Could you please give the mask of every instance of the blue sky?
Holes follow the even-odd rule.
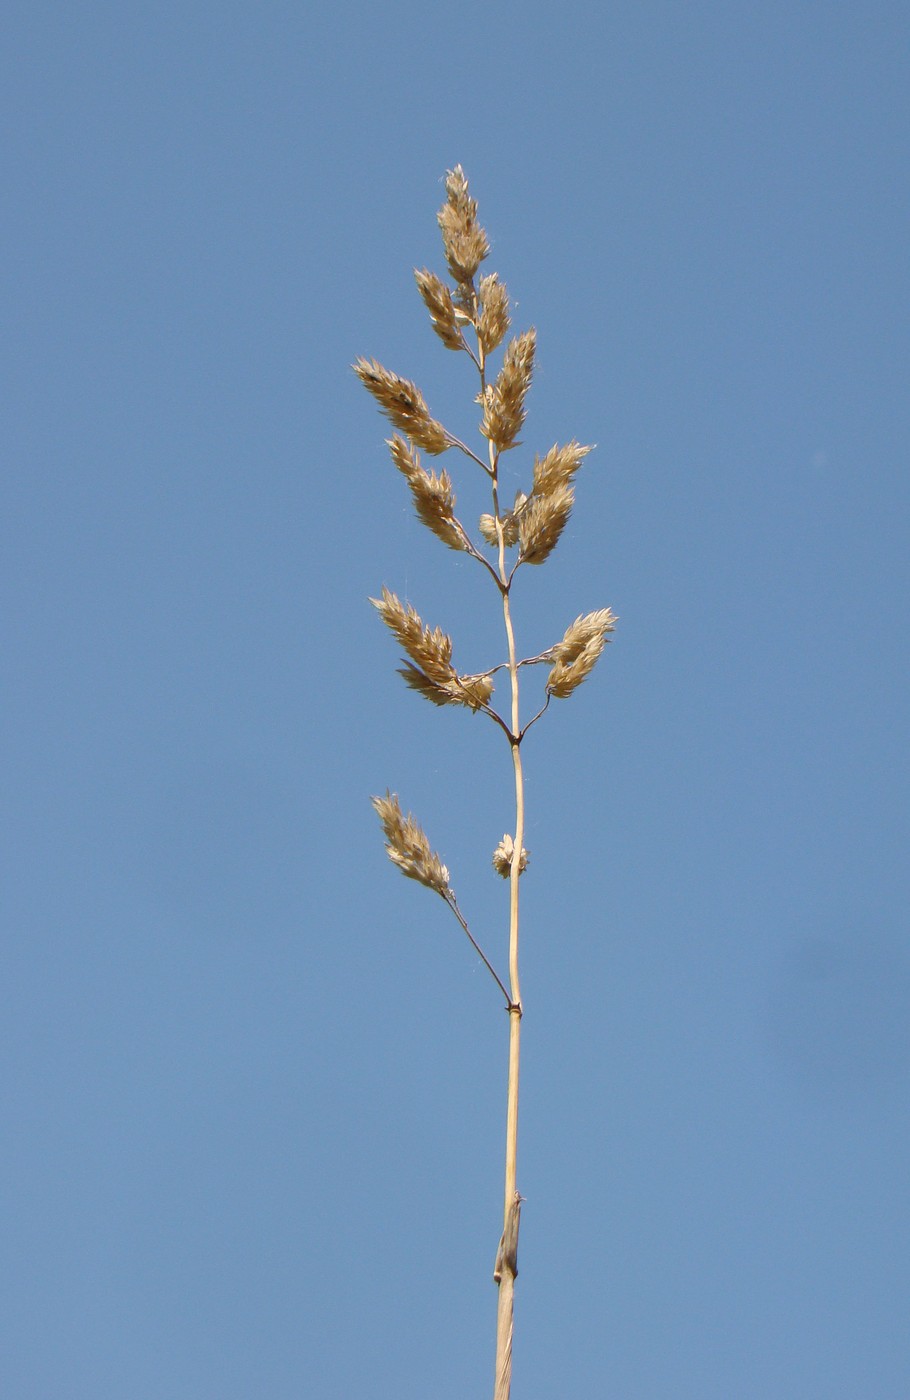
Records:
[[[365,600],[385,582],[452,633],[468,669],[499,653],[496,607],[478,572],[421,531],[382,445],[387,429],[348,368],[363,353],[419,381],[438,416],[473,433],[470,380],[432,334],[411,279],[414,265],[444,270],[435,222],[446,167],[464,164],[522,327],[537,326],[540,363],[509,485],[521,485],[533,451],[573,437],[599,445],[579,475],[577,511],[553,559],[516,588],[520,650],[549,645],[580,611],[612,605],[621,626],[591,681],[538,725],[526,745],[530,870],[524,885],[521,1273],[517,1293],[514,1400],[573,1394],[624,1400],[905,1400],[908,1383],[910,997],[906,620],[908,597],[907,9],[893,4],[411,6],[31,4],[7,4],[2,40],[4,337],[2,1058],[2,1392],[13,1400],[461,1399],[491,1390],[507,1036],[496,993],[439,901],[390,869],[367,797],[390,785],[422,819],[481,938],[502,964],[506,895],[488,860],[511,815],[509,755],[492,725],[425,705],[399,684],[395,650]],[[467,503],[478,484],[446,460]]]

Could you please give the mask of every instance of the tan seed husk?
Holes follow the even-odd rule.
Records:
[[[421,392],[415,384],[387,370],[376,361],[360,357],[353,367],[361,381],[377,401],[381,409],[397,429],[405,433],[420,447],[432,455],[439,455],[452,445],[442,424],[432,417]]]
[[[502,368],[495,383],[487,388],[483,401],[484,413],[480,431],[502,451],[517,445],[517,436],[526,418],[525,399],[531,382],[537,333],[532,328],[511,340],[506,350]]]
[[[475,711],[488,703],[493,690],[493,683],[488,675],[468,676],[457,676],[445,682],[438,682],[414,665],[405,664],[398,672],[409,686],[436,706],[462,705]]]
[[[437,854],[431,850],[428,839],[410,812],[406,818],[401,809],[398,797],[387,790],[385,797],[373,797],[372,802],[381,822],[386,840],[386,849],[390,859],[407,878],[414,879],[444,896],[450,895],[449,872]]]
[[[571,486],[562,486],[546,496],[532,496],[519,518],[519,529],[522,562],[537,565],[542,564],[554,549],[569,518],[574,498]]]
[[[415,269],[415,279],[422,298],[430,314],[433,328],[448,349],[463,350],[464,343],[458,320],[458,316],[449,288],[434,274],[426,269],[420,271]]]
[[[436,685],[444,686],[457,680],[457,674],[451,663],[452,641],[440,628],[431,629],[424,624],[413,607],[403,605],[395,594],[383,587],[381,598],[370,600],[387,626],[415,665]]]
[[[553,446],[543,458],[535,457],[532,492],[534,495],[541,496],[552,493],[557,487],[569,485],[582,464],[583,460],[593,449],[589,446],[583,446],[574,440],[565,446]]]
[[[403,439],[396,436],[388,442],[394,464],[405,477],[411,490],[417,516],[449,549],[466,550],[467,540],[463,529],[453,513],[456,501],[451,479],[445,469],[438,475],[423,468],[418,455]]]
[[[578,617],[567,630],[562,640],[551,649],[549,654],[554,662],[547,681],[547,691],[556,698],[567,698],[589,675],[614,630],[617,619],[610,608],[606,608]]]
[[[475,711],[487,703],[494,689],[488,674],[459,676],[451,662],[452,640],[438,628],[429,628],[410,605],[403,605],[395,594],[383,587],[381,599],[370,599],[385,623],[412,661],[399,670],[406,684],[436,705],[461,704]]]
[[[479,281],[478,294],[481,305],[481,309],[477,324],[477,332],[484,355],[489,355],[500,345],[510,326],[508,291],[495,273],[484,277]]]
[[[469,287],[480,264],[489,253],[489,245],[485,231],[476,223],[477,203],[469,195],[467,181],[462,168],[459,164],[453,171],[448,172],[445,183],[447,199],[437,216],[443,239],[444,249],[450,272],[455,282],[463,288]]]

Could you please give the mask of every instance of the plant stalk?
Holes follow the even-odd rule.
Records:
[[[491,446],[494,509],[500,546],[499,559],[504,621],[507,639],[511,688],[511,743],[515,788],[516,820],[510,875],[510,922],[509,941],[510,1021],[504,1193],[503,1237],[497,1264],[498,1300],[494,1400],[509,1400],[511,1389],[515,1278],[517,1273],[517,1243],[520,1196],[516,1187],[517,1165],[520,1039],[522,1013],[519,972],[519,878],[524,839],[524,785],[520,746],[519,673],[505,562],[505,546],[498,497],[498,463]]]

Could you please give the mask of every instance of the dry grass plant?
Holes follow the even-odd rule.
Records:
[[[493,1274],[498,1290],[494,1400],[509,1400],[511,1388],[514,1294],[522,1197],[517,1187],[518,1102],[522,1005],[519,974],[519,880],[527,865],[522,747],[528,733],[554,699],[566,699],[589,676],[617,621],[609,607],[578,616],[560,639],[541,653],[520,660],[512,621],[511,594],[520,566],[543,564],[557,545],[574,505],[573,481],[590,449],[573,440],[535,458],[527,493],[519,492],[510,508],[500,500],[500,458],[519,444],[534,367],[536,335],[532,328],[509,339],[496,375],[489,362],[510,329],[508,292],[495,273],[477,277],[490,248],[460,165],[445,176],[446,199],[438,215],[451,286],[426,269],[414,273],[434,330],[447,349],[467,355],[479,376],[480,433],[484,442],[476,453],[433,417],[418,386],[372,360],[360,358],[353,368],[397,432],[388,443],[393,462],[408,483],[419,520],[448,547],[470,555],[489,576],[502,610],[508,659],[477,673],[462,673],[453,665],[451,637],[424,623],[416,611],[385,588],[373,604],[405,655],[401,673],[407,685],[437,706],[458,705],[486,715],[501,731],[511,752],[515,799],[515,831],[503,836],[492,857],[494,871],[509,882],[508,978],[503,980],[477,942],[456,901],[447,869],[413,816],[404,814],[394,793],[373,799],[391,861],[407,876],[437,892],[452,911],[503,996],[510,1020],[503,1227]],[[421,462],[420,451],[435,457],[453,449],[488,477],[492,510],[480,517],[475,539],[455,513],[456,499],[450,474],[428,470]],[[525,667],[548,665],[543,706],[522,726],[520,715],[520,683]],[[501,712],[492,705],[494,678],[502,671],[508,676],[508,703]]]

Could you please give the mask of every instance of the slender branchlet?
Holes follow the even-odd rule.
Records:
[[[515,829],[501,838],[492,855],[493,870],[509,885],[507,976],[502,978],[474,935],[454,896],[448,870],[413,816],[405,816],[394,793],[373,798],[391,861],[407,876],[437,892],[450,909],[505,1000],[509,1018],[509,1038],[503,1226],[494,1271],[498,1300],[494,1400],[509,1400],[521,1197],[517,1187],[518,1102],[522,1003],[519,972],[519,881],[530,860],[524,845],[525,809],[522,743],[529,730],[545,714],[552,699],[566,699],[587,678],[615,628],[616,618],[608,607],[578,616],[558,642],[519,660],[512,615],[511,592],[519,566],[544,564],[558,544],[574,505],[574,479],[591,449],[573,440],[535,457],[525,491],[519,490],[509,508],[501,502],[500,454],[518,447],[534,368],[536,333],[531,327],[507,341],[499,370],[491,377],[490,358],[505,341],[511,325],[508,291],[495,273],[476,276],[490,249],[463,171],[458,165],[445,178],[446,200],[437,214],[451,286],[427,268],[414,273],[432,328],[448,350],[463,352],[477,371],[481,445],[476,452],[433,418],[418,387],[371,359],[360,358],[353,368],[398,432],[388,443],[393,463],[409,485],[417,518],[446,546],[476,559],[495,586],[505,630],[505,658],[478,672],[460,673],[452,663],[453,639],[439,628],[426,625],[413,607],[385,587],[372,604],[406,656],[400,672],[407,686],[437,706],[461,706],[488,716],[502,733],[510,749],[515,797]],[[455,513],[456,499],[450,474],[429,472],[421,463],[418,449],[437,456],[454,446],[489,480],[491,509],[480,517],[475,540]],[[525,668],[542,664],[550,667],[535,714],[521,725],[520,678]],[[501,712],[493,707],[494,675],[508,675],[508,697]]]

